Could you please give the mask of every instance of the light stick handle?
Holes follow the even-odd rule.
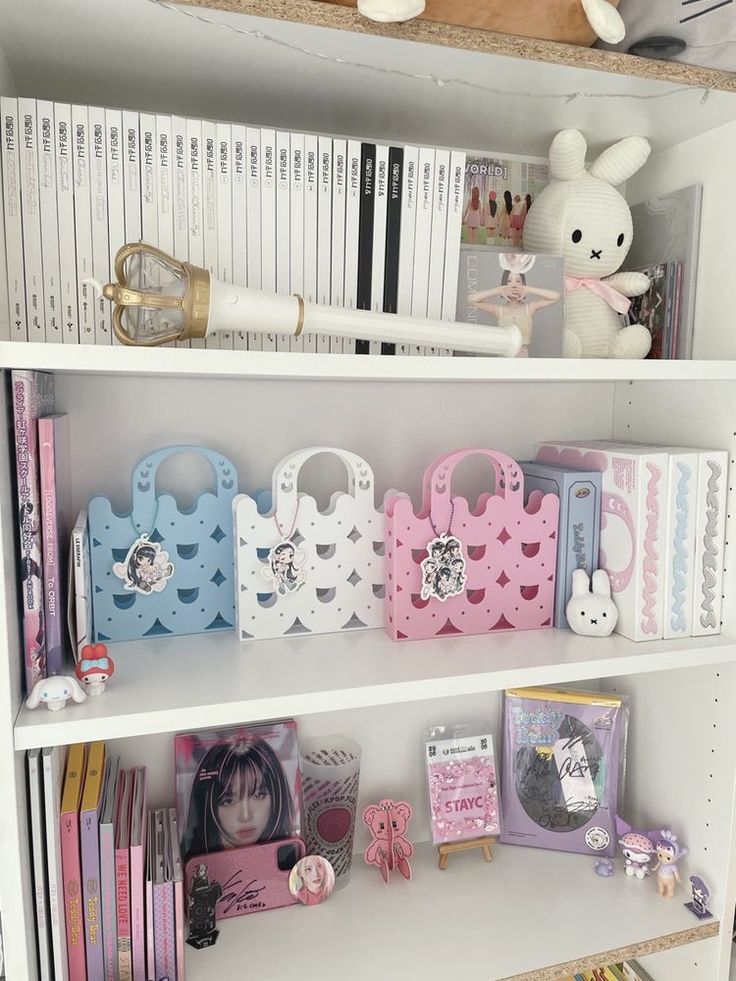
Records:
[[[210,308],[208,332],[223,330],[298,335],[302,333],[318,333],[350,338],[441,347],[461,351],[508,357],[516,356],[522,345],[522,338],[518,327],[489,327],[414,318],[370,311],[345,309],[304,302],[295,296],[274,294],[256,289],[225,284],[210,277]]]

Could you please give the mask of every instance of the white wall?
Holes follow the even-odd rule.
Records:
[[[0,94],[5,95],[11,95],[16,94],[15,82],[1,45],[0,45]]]

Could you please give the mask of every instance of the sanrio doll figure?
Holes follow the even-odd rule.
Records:
[[[26,702],[27,708],[34,709],[43,703],[51,711],[59,711],[65,708],[67,702],[70,698],[79,703],[85,701],[87,696],[85,692],[74,677],[58,675],[54,675],[47,678],[43,678],[37,682]]]
[[[643,879],[651,873],[650,865],[656,851],[654,843],[650,837],[642,832],[632,831],[623,835],[619,840],[622,847],[625,864],[625,875],[639,879]]]
[[[105,684],[115,671],[114,662],[107,652],[106,646],[102,643],[94,645],[85,645],[82,649],[82,656],[75,669],[76,676],[82,683],[87,694],[91,696],[99,696],[105,689]]]

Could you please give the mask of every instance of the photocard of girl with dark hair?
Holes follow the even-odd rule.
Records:
[[[177,735],[175,741],[177,806],[180,825],[183,829],[182,848],[183,858],[264,842],[299,836],[301,817],[301,790],[298,757],[296,721],[286,720],[272,723]]]

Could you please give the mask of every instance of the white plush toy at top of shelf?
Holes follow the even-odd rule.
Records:
[[[585,160],[587,144],[580,131],[569,129],[556,134],[550,148],[550,182],[533,203],[524,225],[523,242],[525,250],[564,255],[566,266],[566,301],[563,352],[565,357],[645,358],[651,346],[651,336],[644,326],[636,324],[621,328],[618,314],[627,312],[630,303],[627,297],[642,295],[649,287],[649,278],[640,272],[617,272],[629,251],[633,235],[632,217],[626,201],[616,188],[640,169],[649,157],[650,145],[643,137],[627,137],[608,148],[586,169]]]
[[[530,0],[520,5],[519,0],[513,5],[504,4],[498,0],[466,0],[462,5],[456,0],[437,0],[429,3],[429,16],[434,20],[492,29],[486,21],[495,26],[495,15],[506,7],[505,23],[497,29],[513,34],[529,22],[530,36],[572,41],[564,35],[565,25],[569,23],[569,30],[573,30],[573,24],[578,20],[584,24],[586,19],[592,31],[603,41],[613,44],[623,41],[625,34],[624,22],[614,5],[606,0],[557,0]],[[379,22],[400,22],[410,20],[422,14],[428,6],[426,0],[357,0],[358,9],[363,16]],[[509,22],[509,6],[523,8],[512,12],[516,18]],[[562,30],[563,37],[556,36]],[[580,16],[580,9],[585,17]]]
[[[64,709],[67,701],[71,698],[76,702],[80,703],[85,701],[87,696],[77,680],[72,676],[56,675],[40,679],[35,685],[26,703],[28,708],[35,709],[41,704],[45,704],[48,709],[55,712]]]

